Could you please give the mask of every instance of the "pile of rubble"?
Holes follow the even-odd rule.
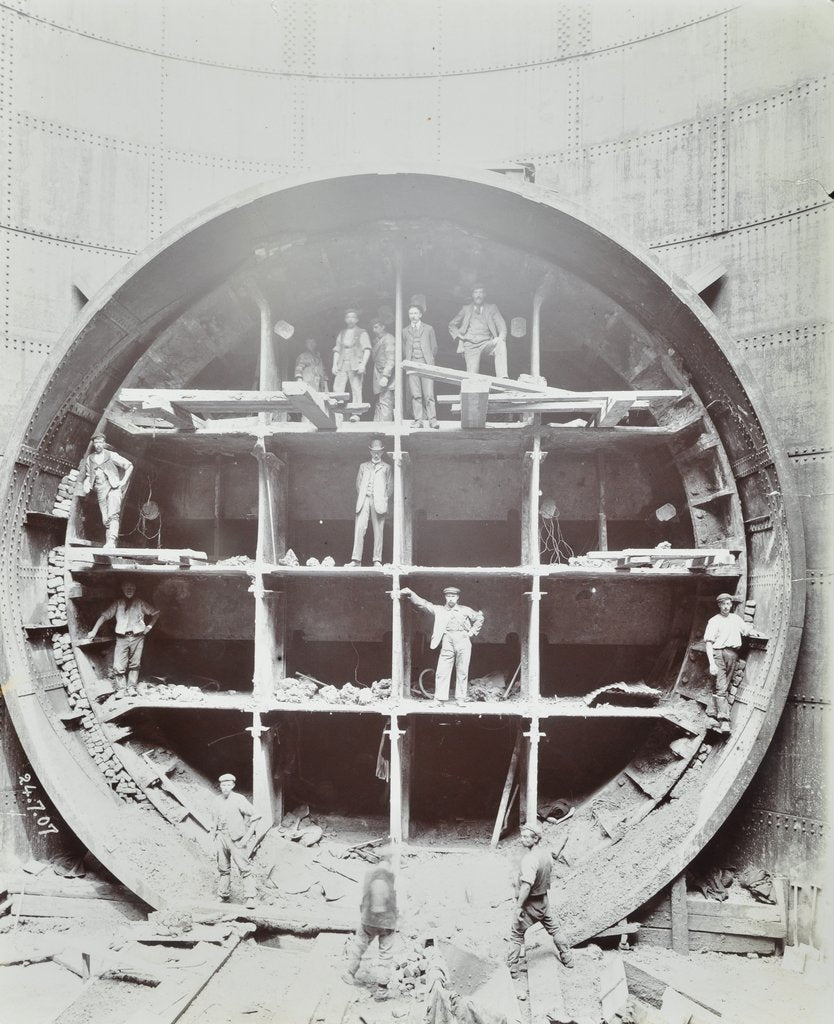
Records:
[[[70,637],[65,633],[56,633],[52,635],[53,654],[62,676],[71,709],[80,715],[79,721],[83,731],[83,739],[89,753],[101,771],[110,787],[122,795],[140,800],[144,799],[130,774],[126,771],[100,724],[82,683]]]
[[[48,620],[50,625],[61,626],[67,626],[67,611],[64,576],[65,555],[62,546],[51,549],[48,555],[47,587],[48,601]]]
[[[73,469],[66,475],[62,479],[58,487],[52,511],[52,515],[63,518],[69,518],[73,502],[80,473],[79,469]]]
[[[240,567],[247,568],[254,565],[254,559],[245,555],[235,555],[219,560],[214,563],[216,566],[233,567]]]
[[[301,704],[313,701],[322,701],[329,704],[339,704],[365,706],[391,698],[392,679],[383,679],[373,682],[370,687],[358,686],[348,682],[339,687],[331,684],[324,684],[302,673],[298,673],[298,678],[284,678],[276,681],[274,685],[274,695],[276,700],[289,703]]]
[[[198,702],[205,700],[205,696],[199,687],[182,684],[177,684],[162,682],[154,682],[142,681],[136,684],[136,691],[139,696],[147,699]]]

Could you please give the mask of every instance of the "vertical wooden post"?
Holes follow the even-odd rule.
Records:
[[[288,467],[286,462],[270,452],[266,452],[262,440],[258,440],[254,452],[259,464],[259,503],[257,557],[257,561],[274,564],[286,551],[288,506],[287,496],[288,482]]]
[[[402,732],[400,766],[402,783],[401,792],[401,839],[406,843],[410,836],[410,804],[412,769],[412,762],[414,747],[414,721],[413,717],[405,720]]]
[[[399,571],[395,570],[392,576],[392,658],[391,667],[392,693],[391,700],[396,704],[401,700],[406,689],[405,681],[403,621],[403,612],[402,601],[398,595],[401,583]]]
[[[215,560],[219,560],[221,547],[221,518],[222,502],[221,481],[222,457],[218,454],[215,459],[214,494],[214,503],[213,507],[214,521],[213,548],[213,555]]]
[[[528,734],[527,757],[525,787],[524,814],[523,820],[537,821],[538,794],[539,742],[540,736],[538,715],[532,714],[530,721],[530,728]]]
[[[275,823],[275,796],[272,759],[272,745],[269,727],[262,724],[261,715],[257,711],[253,713],[253,724],[249,727],[253,740],[253,804],[255,809],[261,816],[258,832],[264,832]]]
[[[389,775],[390,785],[390,805],[389,832],[392,842],[397,845],[402,842],[402,788],[403,784],[401,750],[400,738],[401,734],[398,723],[398,716],[392,712],[389,723],[390,750],[391,754]]]
[[[548,274],[536,290],[534,294],[531,327],[531,374],[535,381],[541,374],[541,343],[540,339],[541,321],[541,309],[544,299],[550,294],[554,281],[552,275]]]
[[[403,270],[403,252],[401,246],[397,252],[395,261],[396,269],[395,292],[395,326],[395,378],[394,401],[394,416],[396,424],[401,424],[403,419],[403,377],[401,368],[403,356],[402,349],[403,314],[402,286]]]
[[[409,451],[402,451],[400,461],[400,500],[399,513],[401,521],[400,532],[400,546],[398,560],[401,564],[408,565],[413,564],[413,531],[412,466]]]
[[[521,544],[522,564],[538,568],[540,563],[539,513],[540,507],[541,463],[548,453],[542,451],[538,429],[533,437],[533,449],[525,453],[523,468],[522,503],[521,527],[522,531]]]
[[[522,698],[532,702],[538,700],[540,693],[540,603],[543,595],[539,578],[536,574],[533,578],[529,595],[529,606],[528,631],[526,653],[526,674],[524,663],[522,667],[521,690]]]
[[[598,494],[598,550],[603,551],[608,550],[608,542],[605,487],[606,473],[606,463],[604,451],[599,451],[596,455],[597,488]]]
[[[256,284],[252,283],[252,293],[260,313],[260,340],[259,381],[260,391],[271,391],[280,390],[281,382],[280,368],[275,356],[273,344],[273,331],[274,321],[269,301]]]
[[[285,661],[286,651],[286,619],[284,593],[275,591],[268,591],[264,586],[262,577],[258,575],[254,580],[252,589],[255,596],[255,623],[254,694],[257,700],[268,701],[272,699],[275,679],[285,677],[287,673]]]
[[[670,890],[672,946],[673,951],[687,957],[689,953],[689,931],[685,872],[679,875],[672,883]]]

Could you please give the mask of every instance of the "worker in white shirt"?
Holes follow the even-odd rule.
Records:
[[[136,585],[130,581],[124,581],[121,586],[122,596],[103,611],[87,636],[87,640],[94,639],[102,625],[110,619],[115,619],[116,644],[114,653],[113,670],[116,696],[135,696],[145,638],[159,617],[160,611],[136,595]]]
[[[718,727],[719,732],[726,735],[730,732],[728,689],[736,668],[743,637],[750,635],[750,628],[741,617],[732,611],[734,598],[725,592],[716,597],[719,613],[711,617],[707,625],[704,636],[710,674],[714,679],[715,690],[711,708],[707,711]]]

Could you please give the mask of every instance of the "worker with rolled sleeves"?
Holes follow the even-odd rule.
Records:
[[[720,611],[709,619],[704,636],[710,675],[714,678],[714,693],[708,714],[711,719],[711,725],[716,726],[721,734],[726,735],[730,732],[730,712],[727,694],[737,665],[743,637],[751,634],[750,626],[732,610],[734,599],[730,594],[720,593],[716,599]]]
[[[526,930],[539,922],[552,938],[558,957],[566,968],[574,967],[574,957],[566,938],[550,909],[548,892],[551,884],[552,860],[549,850],[541,848],[542,828],[537,820],[526,822],[521,831],[521,841],[526,850],[521,860],[516,885],[516,901],[510,935],[510,950],[506,956],[511,975],[516,976],[524,945]]]
[[[257,823],[261,818],[252,805],[244,796],[234,791],[236,780],[235,774],[225,773],[218,780],[221,793],[221,799],[217,809],[213,833],[217,858],[217,864],[220,877],[218,895],[221,900],[228,901],[231,893],[231,864],[236,865],[244,886],[244,893],[247,907],[255,907],[255,890],[249,854],[247,848],[255,833]]]
[[[468,676],[472,645],[472,637],[478,636],[484,621],[484,613],[460,604],[460,589],[451,585],[443,590],[445,605],[434,605],[415,594],[410,588],[403,588],[399,594],[407,596],[413,604],[434,616],[433,631],[430,645],[431,649],[440,648],[435,680],[435,700],[448,701],[452,670],[455,669],[455,702],[463,705],[467,696]]]

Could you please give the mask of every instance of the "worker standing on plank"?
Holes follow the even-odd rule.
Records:
[[[130,581],[124,581],[121,586],[122,596],[103,611],[86,637],[87,641],[95,639],[101,626],[110,619],[115,619],[115,632],[116,636],[113,666],[115,697],[135,696],[145,638],[158,619],[160,611],[136,595],[136,585]]]
[[[430,645],[431,649],[440,648],[435,680],[435,700],[446,701],[449,697],[452,670],[455,669],[455,702],[462,705],[467,698],[468,676],[472,645],[471,638],[478,635],[484,622],[484,613],[459,604],[460,588],[450,586],[444,589],[445,605],[434,605],[420,597],[411,588],[402,588],[399,594],[407,596],[411,602],[434,616],[433,630]]]
[[[379,974],[374,996],[375,1001],[382,1001],[388,998],[397,923],[396,879],[392,866],[392,850],[390,844],[379,848],[381,861],[369,869],[364,877],[360,909],[360,923],[351,941],[346,969],[341,978],[348,984],[355,985],[355,976],[363,956],[373,940],[377,939],[379,954]]]
[[[109,547],[116,547],[118,543],[122,506],[133,472],[133,463],[108,447],[103,433],[96,433],[92,439],[92,451],[88,452],[83,464],[83,478],[81,484],[82,493],[88,494],[95,490],[106,535],[105,545]]]
[[[480,373],[480,362],[482,355],[494,356],[495,376],[501,378],[508,378],[506,338],[507,332],[506,322],[495,304],[486,302],[486,293],[483,285],[475,284],[472,293],[472,302],[463,306],[459,312],[449,324],[449,331],[452,338],[458,342],[457,352],[463,354],[467,373]]]
[[[521,842],[527,851],[521,860],[516,888],[516,901],[510,937],[511,948],[507,956],[507,962],[513,977],[517,976],[518,964],[521,957],[527,929],[540,922],[551,937],[562,964],[567,968],[574,967],[574,957],[566,938],[550,909],[548,893],[551,881],[552,859],[549,851],[541,848],[542,828],[538,821],[529,821],[521,828]]]
[[[255,891],[250,859],[247,848],[255,833],[256,822],[262,818],[245,797],[235,791],[236,776],[226,772],[218,778],[221,797],[215,820],[214,833],[218,869],[220,876],[218,895],[221,900],[228,901],[231,893],[231,863],[235,864],[243,882],[246,906],[251,908],[255,906]]]
[[[723,736],[730,733],[728,689],[736,668],[743,637],[750,634],[750,629],[741,617],[732,612],[733,599],[730,594],[722,593],[716,599],[720,612],[709,619],[704,636],[710,674],[714,679],[715,691],[708,712],[711,727],[716,728]]]

